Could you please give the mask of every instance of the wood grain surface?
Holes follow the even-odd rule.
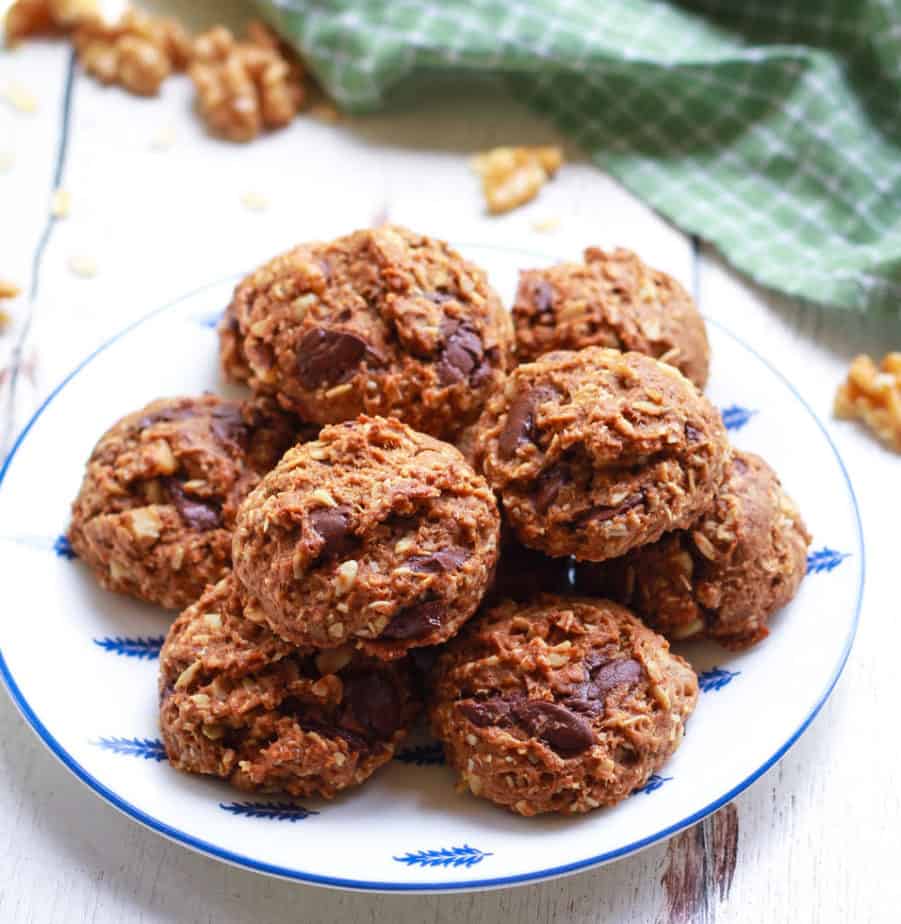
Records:
[[[29,294],[10,306],[16,322],[0,339],[0,421],[5,447],[48,392],[81,358],[130,321],[182,293],[249,267],[304,238],[327,238],[385,217],[453,240],[497,243],[574,257],[587,244],[630,246],[695,289],[703,310],[761,349],[796,385],[829,429],[849,468],[861,503],[868,557],[864,614],[851,660],[829,703],[801,740],[776,767],[716,815],[667,842],[606,867],[547,883],[487,893],[428,897],[355,895],[272,880],[206,859],[141,828],[90,793],[44,750],[5,695],[0,697],[0,918],[4,922],[377,922],[661,922],[897,922],[901,887],[895,868],[899,823],[895,645],[900,642],[897,524],[901,518],[901,459],[880,448],[860,427],[831,420],[833,392],[855,352],[901,349],[901,324],[893,320],[832,314],[763,292],[733,274],[710,248],[684,237],[568,147],[566,168],[534,203],[503,218],[487,219],[467,158],[491,145],[556,141],[557,135],[488,82],[442,89],[422,85],[385,114],[328,125],[306,118],[250,146],[229,146],[208,139],[192,115],[188,82],[171,79],[159,99],[139,100],[83,78],[62,44],[38,42],[0,56],[0,86],[13,79],[38,97],[38,112],[25,115],[0,102],[0,152],[14,155],[12,167],[0,176],[0,276],[18,282]],[[70,217],[53,219],[49,202],[56,187],[71,193]],[[69,268],[73,258],[95,261],[97,276],[81,279]],[[266,197],[269,208],[255,213],[241,203],[247,193]],[[543,234],[532,226],[548,217],[561,220],[557,231]],[[3,608],[4,619],[41,619]],[[173,136],[169,149],[157,150],[156,140]],[[36,478],[53,477],[50,458]]]

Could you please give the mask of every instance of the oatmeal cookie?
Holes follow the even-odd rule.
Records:
[[[647,628],[626,609],[610,601],[546,596],[526,606],[507,601],[466,627],[439,658],[431,715],[433,729],[443,742],[449,761],[471,792],[527,817],[544,812],[578,813],[616,803],[647,782],[677,748],[698,695],[697,677],[685,660],[670,653],[667,641]]]
[[[195,601],[206,584],[220,580],[230,565],[232,528],[239,503],[296,440],[313,434],[267,401],[235,402],[209,394],[199,397],[160,399],[121,419],[104,434],[91,454],[79,495],[73,505],[69,538],[75,552],[93,571],[102,586],[174,609]]]
[[[705,324],[691,296],[674,278],[648,266],[633,252],[621,248],[609,253],[589,247],[584,253],[584,263],[564,263],[549,268],[522,271],[513,311],[517,356],[521,362],[529,362],[552,350],[578,350],[587,346],[599,346],[643,353],[674,366],[701,388],[707,381],[710,354]]]
[[[705,397],[674,368],[641,354],[589,347],[578,352],[558,351],[517,367],[487,405],[474,436],[474,459],[501,499],[505,515],[522,543],[552,555],[598,561],[618,556],[635,547],[657,540],[666,531],[687,527],[712,504],[730,451],[721,416]]]
[[[783,490],[775,473],[764,460],[753,454],[735,451],[723,485],[718,492],[714,506],[689,529],[670,533],[655,543],[634,550],[624,557],[595,565],[581,565],[576,569],[579,589],[611,597],[633,608],[649,626],[672,640],[708,637],[731,649],[743,649],[768,636],[767,619],[793,598],[806,572],[806,559],[810,536],[794,503]]]
[[[330,799],[342,789],[362,783],[380,766],[390,760],[420,709],[411,691],[411,677],[405,661],[386,663],[346,649],[302,650],[274,636],[266,626],[254,620],[257,609],[248,602],[234,577],[229,574],[175,620],[162,649],[160,663],[160,725],[169,761],[179,770],[222,777],[242,790],[283,791],[295,796],[319,795]]]
[[[477,416],[488,394],[497,386],[510,362],[512,324],[483,272],[443,243],[396,226],[357,232],[329,243],[303,244],[267,263],[238,284],[221,326],[221,360],[226,377],[248,382],[255,391],[275,395],[283,406],[306,419],[325,424],[354,418],[360,413],[397,417],[419,430],[441,437],[449,437]]]
[[[485,591],[497,558],[499,516],[493,495],[485,481],[470,468],[456,449],[392,419],[364,417],[321,429],[318,440],[293,448],[243,503],[237,518],[233,548],[236,575],[260,602],[272,631],[296,644],[329,647],[351,642],[377,657],[396,658],[412,647],[432,645],[449,639],[475,611]]]

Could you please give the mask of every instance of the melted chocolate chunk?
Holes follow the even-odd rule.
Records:
[[[590,510],[581,518],[583,522],[587,520],[591,520],[602,522],[609,520],[638,506],[644,502],[644,495],[640,492],[629,497],[620,504],[612,507],[597,507]]]
[[[423,293],[425,298],[437,305],[441,305],[447,302],[455,300],[455,295],[441,291],[432,291]]]
[[[553,313],[554,289],[545,279],[538,279],[533,284],[531,290],[531,297],[532,303],[536,311],[540,314],[549,314]]]
[[[357,722],[376,738],[389,739],[402,724],[400,699],[394,685],[381,672],[373,671],[369,673],[353,674],[344,681],[344,698]]]
[[[340,738],[346,741],[352,750],[362,752],[369,750],[369,742],[362,736],[346,728],[331,725],[315,719],[301,716],[296,716],[298,724],[305,732],[315,732],[322,737],[333,738]]]
[[[472,700],[458,703],[457,707],[460,713],[476,727],[485,727],[493,725],[503,726],[509,724],[510,713],[514,703],[501,697],[495,697],[485,700]]]
[[[347,332],[317,328],[312,328],[302,338],[297,349],[297,370],[302,385],[310,391],[324,385],[329,386],[337,384],[350,378],[367,352],[368,346],[367,342],[357,335]]]
[[[432,600],[419,603],[401,610],[393,618],[382,632],[379,638],[401,640],[421,637],[441,627],[445,611],[445,604],[438,600]]]
[[[690,424],[686,423],[684,427],[685,435],[689,442],[699,442],[703,437],[702,432]]]
[[[332,508],[326,507],[316,508],[307,515],[313,528],[324,541],[319,553],[321,559],[332,559],[343,555],[352,549],[356,544],[356,539],[350,531],[350,510],[346,507],[341,506]]]
[[[212,419],[211,426],[212,433],[221,443],[232,443],[242,447],[246,445],[249,437],[249,429],[242,416],[241,408],[234,404],[226,404],[213,408],[211,414]]]
[[[591,747],[594,742],[594,735],[589,723],[566,706],[542,700],[528,700],[519,695],[506,698],[498,696],[483,700],[471,700],[459,703],[457,707],[461,714],[476,727],[496,726],[501,728],[517,726],[528,734],[541,740],[563,757],[573,756]]]
[[[538,480],[538,486],[535,496],[535,507],[541,513],[545,513],[558,497],[560,490],[570,481],[569,470],[563,465],[555,465],[541,473]]]
[[[448,320],[441,326],[444,337],[444,343],[437,361],[436,367],[439,380],[442,385],[447,386],[466,381],[481,368],[484,355],[484,347],[478,334],[471,327],[454,320]]]
[[[221,527],[221,512],[218,507],[213,501],[202,501],[191,497],[186,494],[181,483],[176,478],[161,479],[172,503],[187,527],[203,532]]]
[[[585,667],[589,677],[587,681],[578,685],[565,703],[572,710],[591,716],[604,715],[606,695],[614,688],[621,685],[632,686],[643,678],[643,669],[639,663],[633,659],[604,660],[603,656],[598,653],[590,653],[585,660]]]
[[[538,405],[556,396],[555,390],[547,386],[539,386],[529,391],[522,393],[515,398],[508,409],[506,423],[499,437],[498,444],[499,455],[503,458],[511,458],[520,446],[534,439],[535,431],[534,413]]]
[[[183,420],[190,419],[202,413],[192,402],[184,406],[171,407],[159,410],[146,415],[140,418],[137,423],[137,428],[142,430],[162,422],[173,422]]]
[[[591,747],[594,742],[594,735],[591,727],[585,719],[563,706],[549,701],[525,701],[513,707],[512,714],[514,720],[530,734],[541,740],[563,757],[575,756]]]
[[[631,686],[639,682],[643,676],[643,669],[639,662],[632,659],[616,659],[602,664],[591,671],[591,686],[594,696],[599,699],[605,698],[607,694],[615,687],[623,684]]]
[[[469,558],[469,554],[461,549],[451,548],[453,549],[440,550],[424,555],[414,555],[404,561],[403,565],[418,573],[426,573],[430,574],[447,573],[456,570]]]

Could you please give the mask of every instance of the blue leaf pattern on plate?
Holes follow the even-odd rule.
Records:
[[[442,745],[438,741],[428,744],[406,748],[395,755],[394,759],[403,763],[419,766],[432,765],[443,765],[445,761]]]
[[[319,815],[318,811],[307,809],[303,806],[288,802],[233,802],[231,803],[219,803],[219,807],[225,811],[238,816],[295,822],[305,819],[312,815]]]
[[[728,430],[739,430],[743,428],[758,411],[753,410],[737,405],[732,405],[721,410],[721,414],[724,425]]]
[[[841,564],[845,559],[849,557],[849,553],[841,553],[826,546],[821,549],[810,553],[807,559],[807,573],[812,574],[823,572],[831,572]]]
[[[651,775],[647,782],[644,786],[634,790],[630,795],[633,796],[640,794],[650,794],[657,790],[665,783],[673,779],[670,777],[664,777],[655,773]]]
[[[393,859],[409,866],[436,867],[471,867],[479,863],[486,857],[494,855],[465,844],[461,847],[455,847],[409,852],[401,856],[394,856]]]
[[[738,671],[731,671],[717,667],[711,669],[703,672],[698,675],[699,687],[701,691],[705,692],[718,691],[730,683],[734,677],[738,676],[742,672]]]
[[[61,533],[56,539],[53,544],[53,550],[57,556],[69,560],[75,559],[76,555],[66,535]]]
[[[163,744],[159,739],[143,738],[123,738],[114,736],[99,738],[91,743],[96,746],[117,754],[142,758],[148,760],[165,761],[167,757]]]
[[[150,637],[122,637],[118,636],[112,637],[94,638],[93,643],[106,651],[126,657],[151,660],[158,658],[164,641],[164,636]]]

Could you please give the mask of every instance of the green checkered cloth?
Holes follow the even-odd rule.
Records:
[[[391,88],[426,74],[478,72],[505,76],[532,107],[550,117],[589,153],[594,162],[684,230],[714,243],[733,264],[762,284],[831,307],[897,313],[901,289],[901,4],[898,0],[698,0],[681,3],[650,0],[260,0],[271,23],[296,46],[331,96],[347,111],[369,111],[382,107]]]

